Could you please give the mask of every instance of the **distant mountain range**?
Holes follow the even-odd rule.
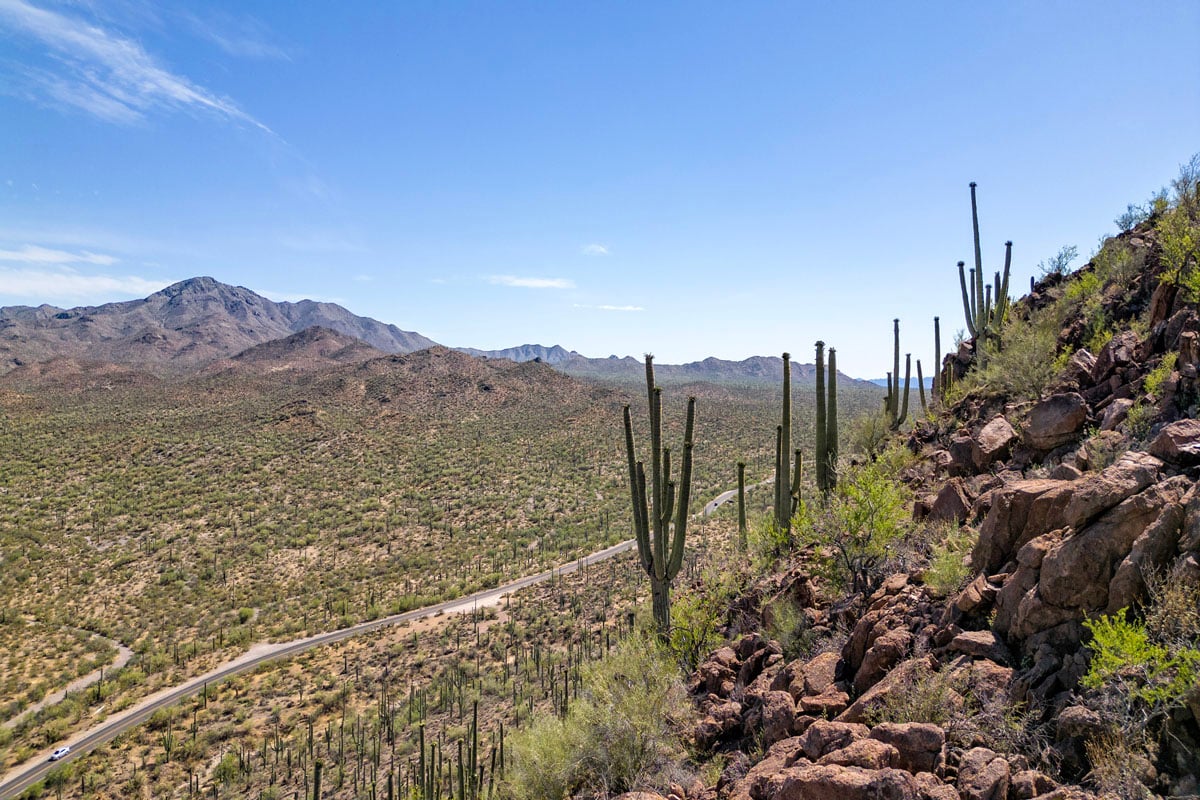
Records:
[[[230,286],[205,276],[178,282],[144,299],[66,310],[48,305],[0,307],[0,370],[57,358],[135,365],[152,372],[189,371],[223,358],[230,358],[251,347],[289,336],[319,325],[358,340],[386,353],[408,353],[437,344],[422,335],[353,314],[339,305],[306,300],[295,303],[271,301],[246,288]]]
[[[359,363],[386,354],[404,354],[439,346],[420,334],[354,314],[337,304],[310,301],[274,302],[248,289],[222,283],[208,276],[178,282],[144,299],[68,309],[48,305],[0,307],[0,375],[15,370],[30,377],[51,373],[75,375],[96,372],[96,365],[122,365],[146,374],[161,375],[229,370],[308,370],[327,365]],[[518,362],[541,362],[571,376],[624,383],[643,379],[645,363],[632,357],[590,358],[559,346],[529,344],[500,350],[458,349],[469,356]],[[738,362],[711,358],[682,365],[656,364],[656,376],[661,383],[778,384],[782,377],[782,358],[756,356]],[[814,365],[793,363],[791,376],[799,386],[815,381]],[[118,373],[103,369],[96,373],[109,380]]]

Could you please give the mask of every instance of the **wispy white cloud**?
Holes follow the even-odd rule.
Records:
[[[614,312],[640,312],[645,310],[644,307],[633,305],[611,305],[607,304],[595,305],[575,304],[574,308],[580,308]]]
[[[182,16],[189,27],[199,36],[215,44],[227,53],[234,56],[260,59],[291,60],[287,51],[271,41],[272,35],[267,26],[253,16],[235,15],[213,9],[205,12],[205,17],[185,12]]]
[[[599,243],[589,243],[581,247],[581,252],[583,255],[594,256],[604,256],[609,255],[609,250],[607,246]]]
[[[174,281],[168,280],[157,280],[131,275],[120,276],[106,275],[87,275],[65,267],[50,269],[0,267],[0,296],[30,299],[40,303],[75,303],[92,301],[99,302],[120,298],[143,297],[158,291]]]
[[[109,266],[116,263],[119,259],[109,255],[94,253],[86,250],[75,253],[33,245],[26,245],[13,251],[0,249],[0,261],[42,265],[53,264],[60,265],[78,263],[83,263],[104,266]]]
[[[487,279],[491,284],[521,288],[546,289],[570,289],[575,288],[575,284],[569,279],[557,278],[520,277],[509,275],[494,275]]]
[[[110,122],[129,123],[143,118],[153,109],[205,111],[234,122],[248,124],[269,133],[269,128],[241,109],[230,99],[219,96],[164,68],[137,42],[73,16],[38,7],[22,0],[0,0],[0,24],[32,39],[48,49],[59,72],[51,72],[43,69],[19,68],[29,98],[76,108]]]
[[[374,280],[373,276],[368,274],[357,274],[351,279],[357,282],[370,282]]]

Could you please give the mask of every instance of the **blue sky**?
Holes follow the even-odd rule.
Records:
[[[654,352],[661,363],[791,352],[806,362],[818,337],[836,346],[843,371],[870,378],[888,370],[892,317],[901,317],[904,349],[932,360],[932,316],[942,315],[945,342],[963,325],[954,263],[971,255],[968,182],[978,181],[985,266],[999,267],[1005,238],[1014,240],[1014,287],[1026,286],[1038,263],[1071,243],[1086,257],[1128,203],[1144,201],[1200,147],[1200,7],[1194,0],[1146,4],[1062,3],[292,3],[0,0],[0,305],[82,305],[144,296],[176,280],[204,274],[280,299],[321,298],[449,344],[496,348],[524,343],[561,344],[592,356]]]

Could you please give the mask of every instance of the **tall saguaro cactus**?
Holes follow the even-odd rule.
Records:
[[[911,382],[911,354],[906,355],[903,395],[901,399],[899,376],[900,349],[899,319],[894,319],[894,371],[889,377],[888,394],[885,400],[885,409],[888,416],[891,429],[896,430],[907,420]]]
[[[650,493],[648,497],[644,462],[636,460],[630,408],[626,404],[623,415],[635,535],[641,565],[650,578],[654,616],[660,635],[665,637],[670,629],[670,587],[682,564],[690,498],[695,398],[688,398],[681,470],[678,486],[671,478],[670,450],[662,445],[661,413],[662,407],[662,389],[654,384],[653,355],[646,355],[646,378],[649,407],[651,459]]]
[[[963,306],[969,335],[980,345],[990,340],[999,342],[1000,332],[1009,308],[1009,288],[1012,242],[1007,240],[1003,273],[997,272],[993,283],[985,285],[982,262],[976,195],[976,185],[973,181],[970,185],[975,268],[970,269],[970,278],[968,282],[964,261],[957,262]]]
[[[822,494],[826,494],[836,486],[837,477],[836,472],[838,453],[838,434],[836,349],[829,348],[828,381],[825,376],[826,362],[823,341],[816,341],[816,475],[817,485]]]
[[[837,469],[839,453],[839,441],[837,395],[837,382],[836,349],[831,346],[828,351],[828,378],[826,382],[826,391],[827,395],[826,408],[825,440],[826,444],[826,491],[834,489],[837,482]]]
[[[816,460],[815,469],[817,485],[822,492],[826,492],[828,485],[827,474],[828,464],[827,415],[825,385],[825,358],[824,353],[825,343],[819,339],[815,344],[816,390],[816,423],[815,438]]]
[[[793,488],[790,483],[791,463],[791,393],[790,354],[786,352],[782,354],[783,368],[783,384],[782,417],[777,433],[777,448],[775,486],[775,524],[778,529],[785,532],[790,532],[790,526]]]

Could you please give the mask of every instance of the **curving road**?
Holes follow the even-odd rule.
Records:
[[[164,689],[143,699],[133,706],[62,742],[55,743],[55,747],[70,745],[71,753],[57,763],[48,762],[51,747],[0,778],[0,800],[13,798],[44,777],[58,764],[66,763],[110,741],[124,731],[145,721],[158,709],[170,706],[200,691],[206,683],[217,682],[248,671],[265,662],[292,656],[312,648],[332,643],[373,630],[443,614],[463,613],[499,603],[504,596],[555,577],[570,574],[582,568],[605,560],[634,548],[635,540],[630,539],[563,565],[486,590],[434,605],[287,642],[257,644],[239,657],[174,687]],[[702,516],[709,516],[738,493],[735,489],[721,493],[703,507]],[[769,480],[746,489],[769,484]]]

